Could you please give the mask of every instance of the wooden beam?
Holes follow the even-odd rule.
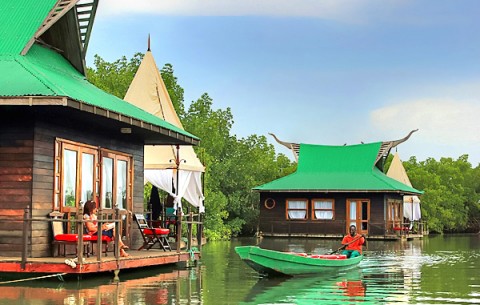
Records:
[[[20,55],[25,55],[29,50],[35,41],[37,39],[54,24],[71,9],[74,7],[79,0],[58,0],[54,7],[52,8],[40,27],[39,27],[34,35],[28,42],[22,51]]]
[[[130,116],[106,109],[103,109],[97,106],[93,106],[87,103],[67,98],[68,97],[50,97],[26,96],[24,97],[4,97],[0,98],[0,105],[31,106],[65,106],[85,112],[115,120],[129,125],[138,127],[171,137],[189,144],[198,145],[199,140],[186,136],[180,133],[164,127],[141,121],[135,118],[132,119]],[[164,144],[176,144],[168,142]],[[186,145],[181,143],[180,143],[182,145]]]

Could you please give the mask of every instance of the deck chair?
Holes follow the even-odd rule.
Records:
[[[53,247],[52,256],[55,256],[55,245],[57,248],[57,255],[60,256],[61,254],[61,248],[63,248],[63,256],[67,256],[66,247],[68,245],[73,245],[75,249],[75,253],[71,253],[77,255],[78,234],[70,234],[64,233],[64,222],[60,221],[53,221],[56,219],[60,220],[64,218],[64,213],[54,211],[48,215],[53,219],[52,224],[53,239],[52,243]],[[84,253],[88,257],[90,253],[90,249],[92,236],[88,235],[84,235],[83,238],[84,249]]]
[[[171,247],[168,241],[168,237],[170,230],[162,228],[154,228],[150,227],[148,223],[143,214],[134,214],[136,222],[140,230],[142,237],[144,241],[142,246],[138,250],[146,249],[148,250],[158,243],[161,249],[165,251],[171,251]]]

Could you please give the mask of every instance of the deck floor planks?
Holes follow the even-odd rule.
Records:
[[[97,256],[85,258],[85,263],[81,265],[79,263],[75,269],[65,264],[65,259],[70,259],[74,258],[73,256],[65,257],[56,257],[28,258],[24,271],[21,268],[21,259],[18,257],[4,257],[0,256],[0,272],[29,273],[58,273],[81,274],[104,272],[113,271],[120,269],[128,269],[152,266],[156,266],[172,264],[180,262],[186,262],[190,260],[190,253],[183,251],[182,252],[157,250],[152,249],[147,251],[140,251],[132,250],[128,251],[130,256],[125,258],[123,257],[117,261],[113,255],[106,256],[102,256],[101,261],[97,261]],[[199,254],[195,252],[195,259],[199,259]]]

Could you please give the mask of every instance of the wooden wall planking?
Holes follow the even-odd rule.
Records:
[[[265,234],[298,234],[307,236],[310,235],[335,235],[346,234],[346,201],[351,198],[362,199],[369,199],[370,202],[369,235],[384,235],[385,213],[385,201],[386,195],[382,193],[331,193],[327,195],[319,193],[260,193],[260,206],[259,231]],[[335,199],[335,211],[334,220],[330,221],[311,220],[311,206],[308,207],[309,219],[303,220],[286,220],[286,198],[304,198],[310,201],[311,199],[320,198]],[[271,198],[275,200],[276,204],[274,208],[268,210],[263,203],[267,198]],[[397,194],[389,194],[387,198],[402,198]]]
[[[90,115],[89,124],[75,115],[69,116],[61,116],[42,111],[38,111],[31,107],[18,108],[14,107],[0,113],[0,220],[0,236],[7,238],[9,232],[13,229],[15,237],[9,239],[7,243],[0,243],[0,248],[6,251],[4,255],[19,255],[21,238],[19,238],[23,223],[11,220],[23,218],[25,207],[31,206],[30,215],[36,218],[46,217],[53,210],[54,156],[54,146],[56,137],[125,153],[133,156],[134,172],[132,201],[134,212],[143,212],[144,207],[143,188],[143,140],[131,136],[104,130],[99,126],[95,126],[95,115]],[[29,255],[36,257],[50,255],[51,239],[51,223],[32,222],[31,226],[33,246],[29,248]],[[133,224],[132,227],[132,245],[139,245],[141,237]]]

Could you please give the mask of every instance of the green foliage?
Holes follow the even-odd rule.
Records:
[[[206,227],[210,228],[214,225],[219,226],[219,230],[213,230],[222,234],[218,237],[228,238],[242,234],[254,235],[259,213],[259,194],[251,192],[252,188],[292,172],[294,167],[290,160],[283,155],[276,156],[273,145],[269,145],[264,136],[252,135],[245,139],[238,139],[229,133],[233,124],[233,117],[229,108],[225,110],[216,110],[212,109],[213,102],[209,95],[205,93],[197,100],[191,104],[183,119],[184,128],[202,139],[201,146],[196,148],[197,152],[206,168],[205,181],[205,188],[215,194],[222,194],[222,200],[212,201],[206,196],[205,205],[208,212],[206,216]],[[211,212],[221,209],[222,213]],[[223,227],[229,229],[224,231]]]
[[[418,163],[414,156],[408,161],[403,163],[405,168],[413,185],[417,188],[425,192],[421,197],[422,217],[427,221],[430,231],[441,233],[444,232],[460,232],[468,230],[478,230],[479,226],[478,220],[479,212],[479,202],[480,196],[479,179],[475,180],[475,175],[478,175],[479,168],[473,169],[471,165],[468,161],[468,156],[464,155],[455,160],[448,158],[441,158],[439,162],[432,158]]]
[[[113,62],[108,62],[97,55],[94,56],[94,61],[95,69],[87,67],[87,79],[93,84],[101,89],[114,95],[122,99],[124,98],[127,91],[140,64],[144,54],[140,53],[135,53],[132,59],[128,60],[125,56]]]
[[[213,108],[213,99],[206,93],[191,103],[186,112],[184,105],[184,89],[179,85],[172,64],[166,64],[161,70],[162,77],[184,128],[201,139],[201,145],[193,148],[206,168],[204,176],[204,189],[206,213],[204,221],[205,235],[211,240],[229,239],[230,237],[244,234],[251,235],[256,232],[259,212],[259,195],[250,190],[257,186],[292,173],[297,165],[282,154],[276,154],[273,145],[268,144],[265,136],[253,135],[239,139],[230,133],[234,122],[230,107],[223,110]],[[414,187],[425,191],[422,199],[422,216],[432,232],[480,230],[480,166],[474,169],[468,161],[468,156],[464,155],[457,160],[443,158],[438,162],[434,159],[418,162],[414,157],[403,163]],[[89,81],[106,91],[123,98],[137,70],[143,56],[140,52],[128,61],[125,57],[111,63],[105,61],[97,54],[94,61],[95,69],[87,68],[87,74]],[[144,190],[145,203],[149,200],[151,185],[147,184]],[[385,162],[385,172],[390,165],[392,159],[390,155]]]
[[[149,201],[150,201],[151,192],[152,188],[152,184],[149,182],[144,185],[144,210],[147,210],[147,206]]]
[[[204,189],[206,213],[204,220],[205,236],[211,240],[227,239],[242,234],[254,235],[259,213],[258,201],[260,196],[250,190],[254,187],[290,173],[295,169],[294,164],[284,155],[276,155],[273,145],[269,145],[265,137],[254,135],[250,136],[245,139],[239,139],[231,135],[231,129],[234,123],[231,109],[213,109],[213,99],[206,93],[191,103],[186,112],[184,105],[184,89],[179,85],[172,64],[166,64],[160,71],[173,104],[185,129],[201,138],[201,145],[194,148],[201,161],[207,167],[204,176]],[[144,55],[138,52],[132,59],[128,60],[124,57],[114,62],[107,62],[96,54],[94,62],[95,69],[88,68],[87,72],[88,80],[98,87],[123,99]],[[144,204],[146,205],[150,196],[151,184],[147,183],[144,189]]]

